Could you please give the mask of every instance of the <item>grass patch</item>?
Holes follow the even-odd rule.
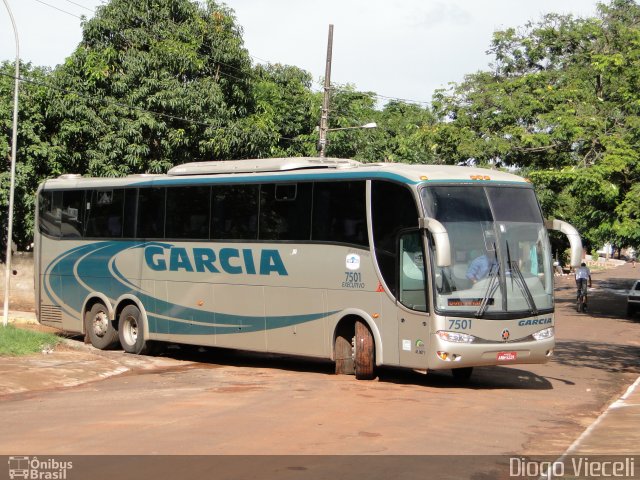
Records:
[[[0,326],[0,356],[18,356],[41,352],[44,346],[48,346],[52,348],[62,340],[54,334],[34,331],[17,328],[11,324],[6,327]]]

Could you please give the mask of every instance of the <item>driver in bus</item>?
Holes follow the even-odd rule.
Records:
[[[470,280],[474,284],[486,277],[489,273],[491,267],[491,263],[486,253],[480,250],[473,250],[471,253],[472,260],[467,269],[466,278]]]

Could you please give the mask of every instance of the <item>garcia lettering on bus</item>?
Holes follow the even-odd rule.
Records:
[[[546,318],[536,319],[530,319],[520,320],[518,323],[519,326],[542,325],[552,324],[553,320],[550,316]]]
[[[254,257],[254,251],[250,249],[240,249],[227,247],[219,249],[218,253],[214,249],[201,247],[190,249],[172,246],[168,248],[158,245],[145,246],[145,260],[148,267],[155,271],[173,271],[198,272],[225,273],[235,275],[241,274],[256,275],[254,274],[265,275],[277,274],[283,276],[289,275],[277,249],[260,249],[259,263]]]

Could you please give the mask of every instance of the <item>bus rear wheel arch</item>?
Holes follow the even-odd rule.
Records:
[[[121,346],[125,352],[135,354],[145,354],[150,353],[150,342],[144,338],[147,336],[146,328],[143,316],[141,312],[137,306],[133,304],[128,304],[119,312],[118,331]]]
[[[96,348],[103,350],[113,348],[117,345],[118,339],[118,331],[114,323],[109,317],[109,309],[100,301],[96,301],[85,311],[84,322],[85,332],[91,344]]]

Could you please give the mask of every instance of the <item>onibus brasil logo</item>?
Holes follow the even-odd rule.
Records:
[[[38,457],[18,456],[10,456],[8,462],[9,476],[11,480],[19,478],[25,479],[42,480],[63,480],[67,479],[67,471],[73,468],[72,461],[60,461],[52,458],[38,459]]]

